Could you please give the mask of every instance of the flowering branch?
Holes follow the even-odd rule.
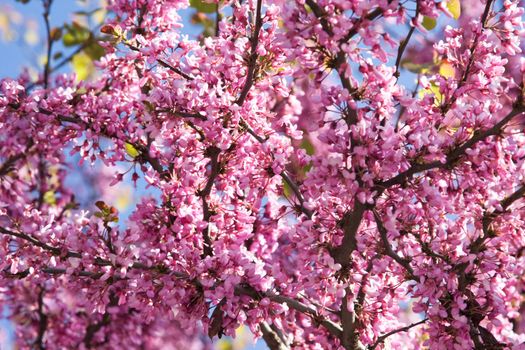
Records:
[[[369,350],[375,350],[376,347],[383,343],[386,339],[392,335],[402,332],[406,332],[412,328],[425,323],[429,320],[425,318],[425,319],[422,320],[404,327],[391,331],[381,336],[379,336],[375,343],[368,347]]]
[[[118,300],[113,293],[110,293],[109,299],[110,299],[109,303],[106,308],[101,320],[97,322],[88,325],[86,329],[85,335],[82,341],[87,348],[91,348],[94,344],[93,345],[93,340],[97,332],[101,330],[104,327],[109,325],[111,321],[111,315],[107,309],[114,306],[118,305]],[[99,346],[104,344],[95,344]]]
[[[474,146],[479,142],[486,140],[490,136],[498,135],[509,122],[517,116],[521,114],[525,111],[525,106],[517,106],[501,120],[492,127],[485,130],[477,130],[469,140],[455,148],[447,154],[445,162],[436,161],[422,164],[413,164],[406,170],[388,180],[377,183],[376,189],[381,191],[396,185],[402,185],[407,181],[415,174],[425,171],[435,169],[446,168],[451,166],[464,155],[466,151]]]
[[[254,82],[254,76],[256,68],[258,55],[257,54],[257,48],[259,41],[259,34],[261,30],[262,26],[262,0],[257,0],[255,19],[255,24],[253,32],[250,40],[251,42],[251,49],[250,54],[248,60],[248,64],[246,78],[245,82],[238,99],[236,101],[236,105],[242,106]]]
[[[111,16],[100,31],[114,37],[115,49],[96,45],[96,38],[88,28],[68,26],[63,40],[82,47],[83,58],[101,56],[101,47],[110,49],[95,66],[99,73],[84,81],[66,73],[51,77],[55,69],[50,63],[52,42],[59,39],[46,14],[47,61],[40,79],[30,86],[28,75],[0,81],[0,240],[2,300],[8,300],[12,318],[34,316],[30,327],[16,327],[17,339],[29,339],[33,347],[159,348],[187,348],[189,344],[209,345],[208,337],[234,334],[238,325],[247,325],[274,350],[341,347],[347,350],[377,350],[389,337],[393,348],[421,347],[425,331],[433,336],[424,342],[430,348],[453,348],[461,344],[476,348],[516,346],[521,326],[506,316],[521,313],[516,279],[525,273],[521,233],[525,212],[519,205],[525,193],[523,179],[516,175],[525,165],[523,132],[509,125],[523,116],[523,64],[517,64],[521,54],[524,9],[515,1],[504,0],[500,11],[494,12],[494,0],[486,1],[479,21],[462,1],[377,2],[318,0],[264,2],[259,0],[209,4],[182,0],[143,0],[136,6],[117,0],[106,4]],[[115,172],[111,185],[130,178],[138,184],[140,170],[153,194],[137,201],[120,229],[108,226],[116,210],[99,201],[101,221],[76,207],[95,199],[69,182],[71,154],[84,163],[129,166],[127,171],[105,168],[97,183],[97,194],[106,187],[107,171]],[[188,6],[201,7],[193,19],[207,30],[197,41],[185,35],[180,11]],[[384,333],[393,324],[402,324],[399,304],[413,299],[413,313],[428,315],[428,319]],[[419,72],[417,88],[399,77],[402,65]],[[417,32],[435,26],[430,39],[414,42]],[[42,289],[37,321],[34,294]],[[395,42],[390,35],[404,29],[406,36]],[[458,20],[450,23],[437,18],[444,13]],[[115,192],[107,191],[101,199],[115,201]],[[330,78],[335,72],[340,82],[334,85]]]
[[[158,64],[172,71],[181,76],[185,79],[189,81],[194,80],[194,78],[180,70],[180,69],[173,66],[163,59],[157,58],[156,60]],[[126,46],[133,51],[140,52],[140,48],[136,46],[129,42],[129,41],[125,40],[124,42],[123,40],[124,45]]]
[[[410,265],[410,261],[405,258],[400,257],[393,249],[388,239],[388,232],[384,225],[378,212],[374,208],[373,213],[378,231],[379,231],[383,248],[385,254],[391,258],[406,270],[412,279],[417,281],[420,279],[414,275],[414,271]]]

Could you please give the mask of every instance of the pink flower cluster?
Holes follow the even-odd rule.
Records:
[[[515,63],[522,53],[523,8],[515,1],[484,0],[481,14],[463,14],[460,27],[447,26],[433,45],[425,44],[435,62],[447,62],[452,75],[429,69],[418,74],[418,90],[412,93],[401,59],[418,61],[406,47],[411,35],[424,30],[424,18],[436,18],[446,11],[446,1],[273,0],[221,1],[219,9],[225,12],[215,36],[191,41],[183,32],[179,11],[189,6],[187,0],[112,0],[107,7],[113,14],[101,31],[113,39],[103,42],[107,54],[97,63],[99,75],[91,81],[76,82],[73,75],[56,74],[43,86],[31,84],[27,76],[0,80],[0,302],[15,325],[18,348],[57,349],[201,349],[211,347],[209,337],[235,334],[237,327],[246,325],[272,349],[525,349],[525,215],[522,198],[525,194],[525,139],[521,117],[525,110],[523,69]],[[101,160],[107,167],[125,163],[134,173],[115,173],[113,183],[142,179],[154,195],[143,197],[124,224],[116,225],[119,213],[99,200],[94,213],[77,208],[74,189],[66,185],[73,155],[89,165]],[[462,0],[467,10],[475,2]]]

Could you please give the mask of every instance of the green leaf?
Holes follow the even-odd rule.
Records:
[[[455,75],[455,70],[452,64],[447,61],[448,60],[443,60],[440,65],[439,68],[439,74],[446,78],[453,78]]]
[[[305,137],[302,141],[300,145],[301,148],[305,150],[308,155],[312,155],[315,153],[315,149],[314,146],[309,139]]]
[[[194,8],[199,12],[208,13],[213,13],[216,11],[216,7],[217,5],[212,3],[208,3],[202,0],[190,0],[190,6]]]
[[[406,59],[405,59],[401,61],[401,67],[405,68],[411,72],[416,73],[423,74],[429,71],[431,67],[431,65],[427,63],[428,64],[421,64],[415,63],[410,60]]]
[[[104,48],[101,46],[96,42],[93,42],[84,48],[84,52],[93,60],[97,60],[104,56],[105,52]]]
[[[65,25],[66,32],[63,36],[62,39],[64,46],[68,47],[77,45],[82,44],[91,38],[91,32],[86,28],[76,22],[73,22],[72,25]]]
[[[461,14],[461,5],[460,0],[447,0],[446,2],[446,6],[448,10],[452,15],[454,19],[458,20]]]
[[[45,203],[51,205],[55,205],[57,201],[56,200],[55,192],[52,190],[48,190],[50,191],[45,192],[43,196],[43,199]]]
[[[84,52],[81,52],[73,56],[72,63],[71,61],[73,70],[76,74],[78,81],[84,80],[91,76],[94,73],[95,69],[92,59]]]
[[[430,86],[427,88],[420,90],[418,94],[420,98],[424,98],[425,95],[433,95],[434,97],[434,102],[437,107],[441,104],[443,97],[441,93],[440,88],[434,81],[430,82]]]
[[[291,188],[286,181],[283,180],[283,193],[285,197],[290,198],[292,196],[293,192]]]
[[[135,158],[140,155],[140,153],[131,143],[127,143],[127,141],[124,145],[126,151],[128,155],[132,157],[133,158]]]
[[[437,22],[436,18],[433,18],[426,16],[423,17],[422,25],[425,29],[430,30],[434,29],[436,27],[437,23]]]

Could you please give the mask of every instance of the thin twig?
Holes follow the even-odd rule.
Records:
[[[194,78],[187,74],[183,72],[179,69],[173,66],[163,59],[157,58],[156,61],[162,66],[176,73],[181,76],[185,79],[190,81],[195,79]],[[124,45],[131,49],[133,51],[140,52],[140,48],[132,44],[128,41],[123,41]]]
[[[386,339],[392,335],[410,330],[412,328],[427,322],[429,320],[425,318],[426,319],[424,319],[420,321],[409,325],[389,332],[381,336],[379,336],[375,343],[369,346],[368,347],[369,350],[375,350],[375,349],[379,344],[383,343]]]
[[[414,272],[411,266],[409,261],[405,258],[400,257],[393,249],[388,239],[388,232],[384,225],[378,212],[374,208],[373,213],[374,217],[377,227],[378,231],[379,231],[382,244],[385,254],[391,258],[405,269],[413,280],[419,281],[419,277],[414,275]]]
[[[240,284],[235,287],[235,294],[248,296],[255,300],[259,300],[265,297],[274,302],[281,304],[286,304],[291,308],[303,314],[310,316],[315,321],[321,325],[337,338],[340,338],[342,331],[341,327],[337,324],[330,320],[320,316],[317,310],[295,299],[282,295],[269,292],[259,292],[250,286]]]
[[[50,10],[53,0],[43,0],[44,7],[44,11],[43,16],[46,30],[47,40],[47,46],[46,61],[44,67],[44,78],[43,80],[44,88],[47,89],[49,83],[50,67],[51,58],[52,50],[53,43],[54,41],[51,34],[51,28],[49,20]]]
[[[403,55],[404,52],[415,30],[415,26],[411,26],[409,31],[406,37],[400,44],[397,55],[395,63],[396,70],[395,68],[394,76],[399,79],[400,73],[400,66]],[[415,17],[417,18],[419,11],[419,5],[417,5],[417,7]]]

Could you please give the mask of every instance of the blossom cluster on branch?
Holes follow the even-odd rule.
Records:
[[[216,34],[193,41],[184,34],[180,12],[190,5],[187,0],[109,0],[111,14],[101,29],[105,53],[97,63],[98,76],[80,83],[73,74],[56,74],[49,62],[53,38],[49,25],[50,0],[43,0],[48,34],[48,62],[36,83],[26,75],[0,81],[0,302],[15,324],[18,348],[55,349],[199,349],[211,347],[209,338],[233,334],[243,324],[272,349],[525,349],[524,295],[525,291],[525,137],[523,131],[525,59],[520,61],[524,11],[517,1],[397,0],[226,0],[218,2]],[[155,195],[142,197],[125,223],[117,226],[119,213],[112,206],[97,200],[95,214],[77,207],[74,188],[66,186],[73,156],[88,164],[126,164],[131,171],[115,173],[112,183],[144,180]],[[411,38],[428,31],[439,16],[458,17],[458,6],[464,10],[455,26],[444,27],[439,41],[411,44]],[[409,63],[418,64],[429,53],[436,66],[419,70],[416,91],[402,84]]]

